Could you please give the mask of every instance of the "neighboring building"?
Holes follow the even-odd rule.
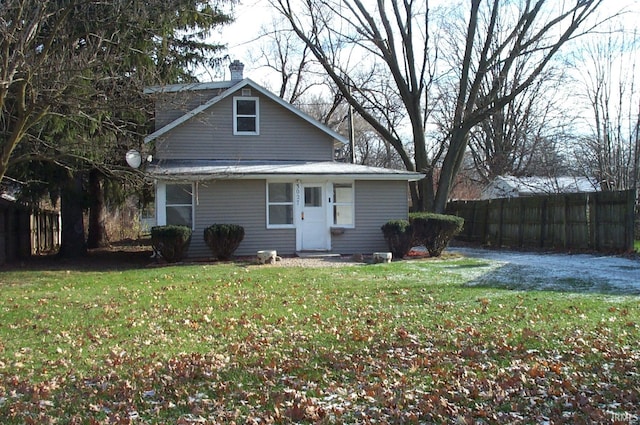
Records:
[[[230,223],[244,226],[246,236],[235,254],[252,256],[259,250],[277,250],[279,254],[288,255],[301,251],[331,251],[342,254],[365,253],[387,249],[380,227],[389,220],[408,218],[408,182],[425,177],[419,173],[334,162],[335,145],[349,143],[344,137],[318,122],[251,80],[242,78],[242,65],[236,60],[231,66],[231,81],[152,87],[144,91],[156,99],[156,130],[144,140],[155,145],[153,160],[146,170],[156,183],[156,225],[181,224],[191,226],[194,232],[188,255],[192,257],[209,257],[210,252],[203,239],[204,229],[214,223]]]
[[[553,178],[545,177],[527,177],[499,176],[482,189],[481,199],[489,199],[519,197],[528,196],[549,194],[594,192],[599,190],[598,184],[594,180],[582,177],[557,177]]]

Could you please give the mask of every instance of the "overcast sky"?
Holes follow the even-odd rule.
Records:
[[[227,53],[232,61],[237,59],[245,64],[244,75],[261,84],[266,77],[265,71],[252,64],[251,57],[251,50],[255,51],[259,42],[258,37],[262,26],[270,25],[276,13],[269,4],[268,0],[241,0],[241,3],[234,6],[235,22],[215,32],[213,40],[227,45]],[[613,9],[604,7],[603,12],[610,13],[612,10],[626,8],[633,11],[627,15],[626,26],[631,29],[640,29],[640,0],[608,0],[604,2],[612,5]],[[224,75],[205,73],[200,77],[204,81],[229,79],[229,70],[224,66]]]

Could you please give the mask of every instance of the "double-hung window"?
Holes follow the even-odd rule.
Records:
[[[234,97],[233,102],[233,129],[234,135],[259,135],[259,102],[257,97]]]
[[[183,225],[193,228],[193,188],[192,184],[174,184],[166,183],[166,225]]]
[[[289,228],[293,226],[293,183],[268,183],[267,188],[267,227],[272,228]]]
[[[354,227],[354,196],[353,183],[333,183],[333,226],[350,227]]]

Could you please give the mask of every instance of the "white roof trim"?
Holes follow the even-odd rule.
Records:
[[[151,176],[161,180],[197,180],[236,179],[264,179],[285,178],[290,179],[323,177],[333,179],[407,181],[415,181],[425,178],[424,174],[409,171],[366,166],[355,164],[332,162],[290,163],[250,161],[233,163],[228,161],[171,161],[150,166],[148,172]]]
[[[148,143],[163,135],[222,100],[228,97],[244,87],[249,86],[265,96],[332,137],[333,138],[344,144],[348,144],[348,139],[323,124],[319,122],[284,100],[251,80],[249,78],[242,80],[230,87],[218,96],[214,97],[208,101],[149,135],[145,137],[144,142]],[[149,90],[156,90],[148,93],[165,92],[175,92],[185,90],[201,90],[202,88],[196,84],[188,84],[168,86],[164,91],[161,87],[145,89],[145,93]],[[213,86],[217,83],[203,83],[206,88],[222,88],[227,87],[224,85]]]
[[[176,84],[155,86],[151,86],[144,88],[143,94],[169,93],[182,92],[205,90],[225,88],[229,88],[237,83],[237,81],[219,81],[215,82],[200,83],[202,82]]]

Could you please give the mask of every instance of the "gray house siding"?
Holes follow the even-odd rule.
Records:
[[[259,95],[260,121],[260,134],[256,136],[233,136],[233,96],[227,97],[186,122],[178,126],[156,140],[156,159],[179,159],[186,160],[195,158],[225,160],[282,160],[328,161],[333,159],[333,140],[324,132],[298,117],[266,97]],[[254,92],[254,96],[259,94]]]
[[[192,258],[206,258],[211,257],[211,253],[204,240],[204,229],[215,223],[237,224],[243,226],[245,231],[245,237],[235,254],[240,256],[255,255],[258,250],[275,249],[282,255],[293,254],[295,249],[295,229],[266,229],[266,182],[262,180],[217,180],[199,183],[198,192],[199,201],[195,208],[195,226],[189,251],[187,255]]]
[[[156,108],[155,109],[155,130],[159,129],[184,115],[188,112],[203,104],[220,93],[221,89],[215,90],[205,90],[170,93],[160,93],[155,95]]]
[[[355,181],[355,228],[345,230],[344,234],[332,236],[332,251],[343,254],[370,253],[377,251],[387,251],[388,248],[381,231],[381,226],[388,221],[394,219],[406,219],[408,215],[408,198],[406,181]]]
[[[242,225],[245,230],[245,237],[235,254],[239,256],[254,256],[258,250],[277,250],[279,255],[291,255],[295,253],[296,241],[296,229],[266,229],[266,180],[218,180],[198,183],[198,197],[199,201],[195,208],[195,226],[188,254],[189,258],[208,258],[212,255],[204,240],[204,229],[214,223],[228,223]],[[332,251],[342,254],[368,253],[389,250],[379,228],[389,220],[406,218],[408,214],[407,186],[405,181],[355,181],[355,228],[347,229],[340,235],[332,235]]]

